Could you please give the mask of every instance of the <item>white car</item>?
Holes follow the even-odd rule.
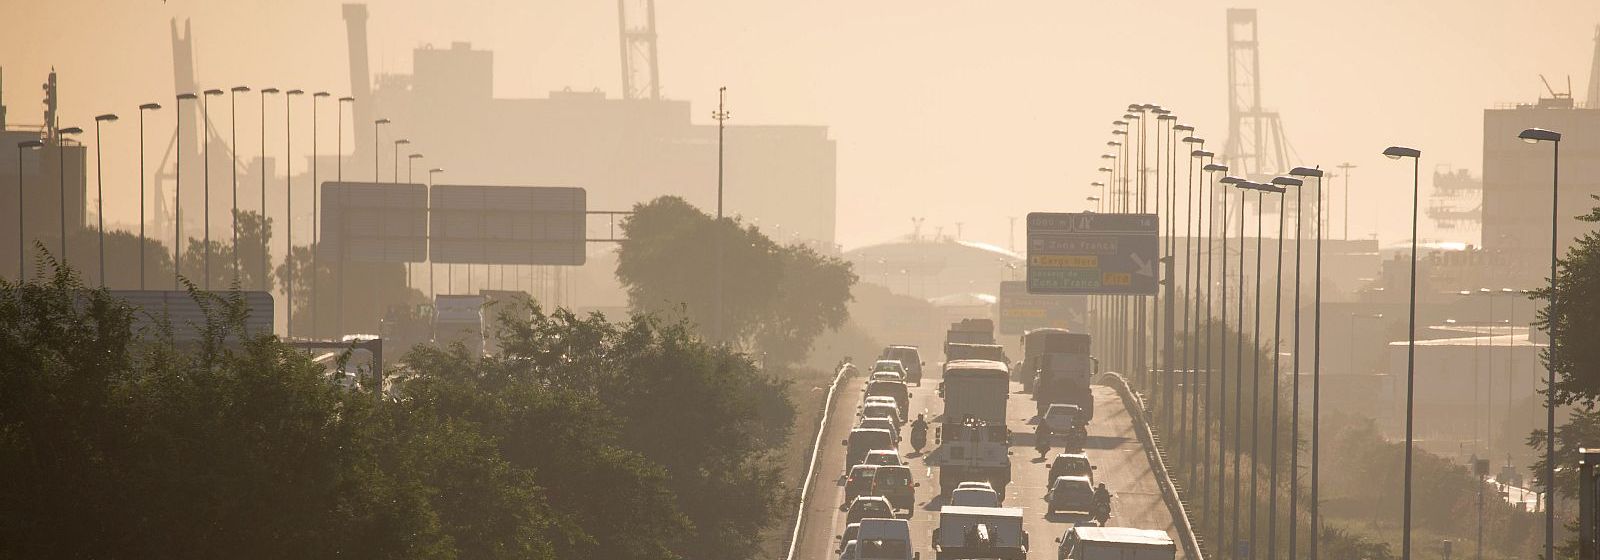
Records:
[[[958,484],[957,489],[962,489],[975,488],[988,490],[992,492],[994,489],[990,483],[986,481],[965,481]]]
[[[1001,503],[999,494],[992,489],[984,488],[958,488],[952,492],[947,505],[956,506],[983,507],[1000,507]]]
[[[899,410],[897,405],[877,402],[867,404],[862,408],[861,417],[864,418],[881,417],[888,418],[897,425],[901,423],[899,416]]]
[[[889,466],[898,466],[906,464],[902,460],[898,451],[894,450],[873,450],[868,452],[862,464],[870,465]]]
[[[867,396],[864,401],[864,406],[875,403],[879,403],[897,406],[897,402],[895,398],[888,396]]]
[[[890,381],[905,382],[904,375],[893,371],[877,371],[872,373],[868,381],[874,381],[885,380]]]
[[[890,431],[893,436],[894,442],[898,445],[901,437],[899,427],[891,419],[883,417],[867,417],[861,419],[857,427],[864,428],[875,428],[884,429]]]

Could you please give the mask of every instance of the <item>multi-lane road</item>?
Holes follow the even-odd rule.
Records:
[[[1096,414],[1090,426],[1085,452],[1096,467],[1096,482],[1104,482],[1115,496],[1109,525],[1165,530],[1177,542],[1174,520],[1161,495],[1150,462],[1134,432],[1133,422],[1117,393],[1110,387],[1094,386]],[[823,426],[822,448],[801,521],[795,558],[810,560],[835,558],[846,515],[842,508],[844,497],[841,475],[844,471],[844,447],[840,445],[856,422],[856,408],[861,400],[864,373],[841,382],[832,413]],[[1014,383],[1008,404],[1007,424],[1012,433],[1012,481],[1007,487],[1003,506],[1023,508],[1031,544],[1029,559],[1056,559],[1056,539],[1064,532],[1065,524],[1046,519],[1044,499],[1048,469],[1033,447],[1035,402]],[[924,559],[933,559],[932,532],[938,523],[937,473],[913,453],[908,440],[901,443],[901,454],[909,460],[917,483],[916,506],[909,520],[914,544]],[[943,401],[934,394],[939,381],[937,367],[929,365],[922,387],[912,387],[911,415],[921,412],[933,420],[943,411]]]

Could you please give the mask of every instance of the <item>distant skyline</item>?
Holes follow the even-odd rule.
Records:
[[[1131,101],[1166,105],[1219,150],[1226,136],[1224,11],[1231,6],[1259,9],[1264,104],[1279,112],[1300,164],[1329,168],[1353,162],[1353,237],[1376,232],[1386,245],[1405,239],[1409,215],[1409,168],[1378,156],[1384,146],[1403,143],[1423,150],[1424,190],[1436,164],[1481,171],[1482,110],[1499,104],[1532,102],[1545,93],[1541,73],[1560,91],[1570,81],[1580,102],[1588,83],[1600,2],[1573,0],[1539,2],[1537,9],[1511,1],[1219,2],[1100,4],[1027,1],[992,3],[851,2],[834,0],[801,3],[656,1],[663,96],[693,101],[696,122],[709,122],[718,86],[727,85],[733,123],[827,125],[838,142],[839,239],[847,249],[909,234],[914,216],[926,218],[925,234],[962,222],[965,239],[1008,245],[1007,217],[1038,211],[1082,211],[1113,121]],[[105,128],[108,223],[135,222],[137,104],[172,101],[170,18],[191,18],[198,51],[198,73],[204,88],[240,85],[348,92],[346,38],[338,1],[304,0],[227,2],[58,0],[0,5],[0,18],[12,23],[0,43],[11,123],[40,121],[39,85],[53,65],[61,75],[63,125],[87,127],[93,114],[115,112],[125,120]],[[401,0],[369,3],[372,70],[379,73],[409,73],[411,48],[462,41],[495,51],[497,97],[539,97],[564,88],[620,94],[616,4],[586,0],[424,2]],[[166,143],[174,115],[169,110],[150,117],[149,146]],[[258,132],[241,118],[240,152],[256,153]],[[269,156],[281,157],[282,130],[268,129]],[[308,156],[310,144],[297,126],[296,157]],[[240,99],[241,115],[258,112],[254,99]],[[323,147],[331,152],[333,129],[325,126]]]

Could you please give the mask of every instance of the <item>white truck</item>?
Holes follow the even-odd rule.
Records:
[[[1019,560],[1028,557],[1028,534],[1023,528],[1023,510],[1019,508],[954,506],[947,505],[940,509],[939,524],[933,533],[933,546],[938,560],[979,559]]]
[[[1138,529],[1122,527],[1071,527],[1059,540],[1058,560],[1174,560],[1176,556],[1176,545],[1165,531]]]
[[[924,460],[925,464],[939,468],[940,495],[947,495],[963,481],[986,481],[1003,496],[1011,477],[1011,465],[1009,453],[1009,434],[1006,424],[1006,405],[1010,390],[1009,373],[1004,363],[987,360],[959,360],[947,363],[940,393],[945,402],[944,413],[935,434],[936,449]]]
[[[920,554],[913,552],[908,521],[903,519],[866,518],[861,520],[855,539],[857,543],[858,560],[920,560]]]
[[[435,343],[442,346],[461,342],[471,355],[481,355],[484,349],[483,308],[488,299],[483,295],[441,295],[435,296],[435,313],[433,319],[433,338]]]

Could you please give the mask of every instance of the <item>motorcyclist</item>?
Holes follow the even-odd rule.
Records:
[[[919,413],[911,425],[911,442],[915,451],[919,453],[926,444],[928,424],[924,415]]]
[[[1110,517],[1112,493],[1111,494],[1103,482],[1098,484],[1094,492],[1095,507],[1096,511],[1095,516],[1099,523],[1103,526]]]
[[[1041,421],[1036,428],[1035,435],[1035,448],[1039,453],[1040,458],[1044,458],[1049,452],[1052,446],[1051,436],[1052,438],[1051,428],[1045,422]]]

